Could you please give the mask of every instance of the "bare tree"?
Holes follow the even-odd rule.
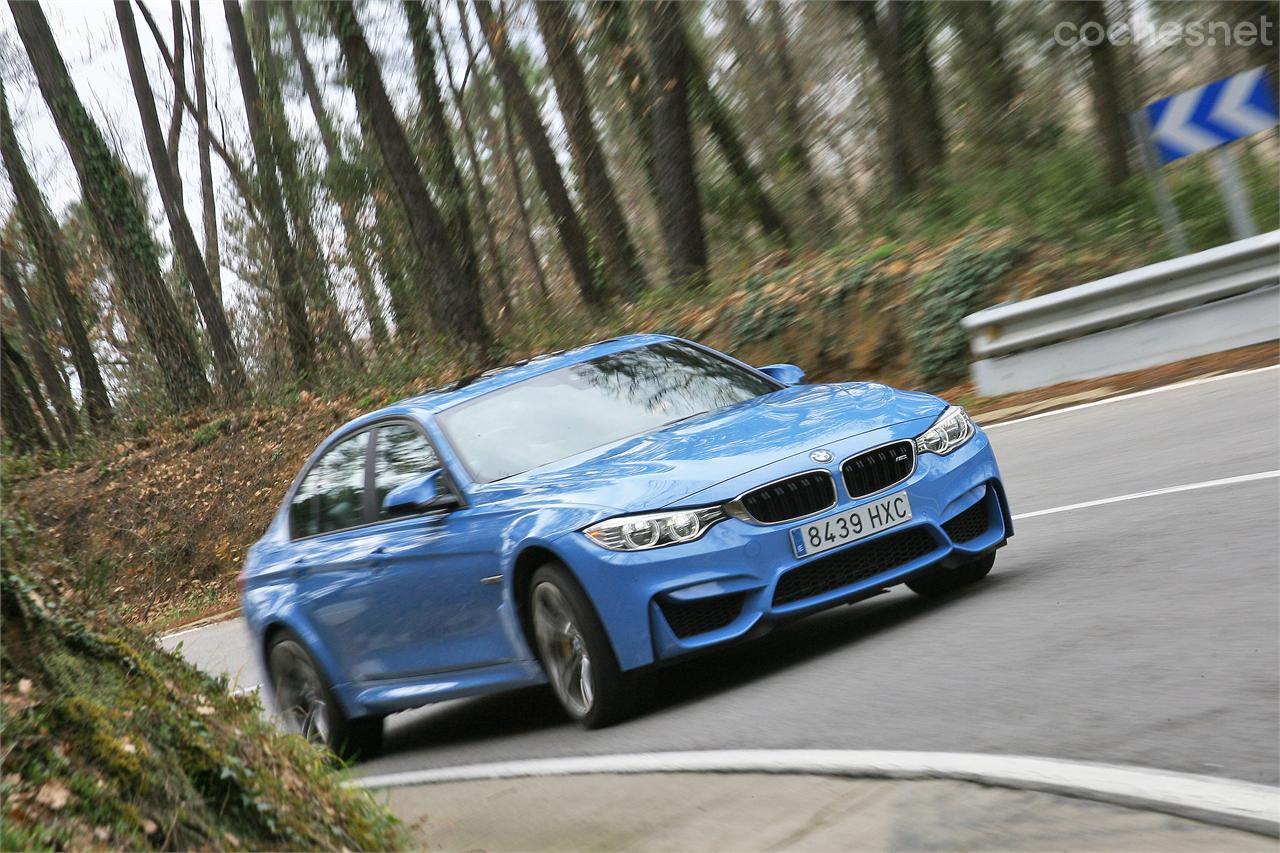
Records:
[[[479,280],[479,263],[472,232],[468,193],[453,150],[452,129],[445,116],[443,96],[436,78],[436,53],[433,45],[427,13],[420,0],[405,0],[402,4],[406,17],[420,103],[428,145],[427,180],[436,190],[459,258],[470,277]],[[509,306],[509,300],[504,279],[498,283],[499,297]],[[491,241],[490,246],[493,268],[500,270],[501,265],[496,253],[496,246]],[[483,183],[479,182],[476,187],[480,193],[484,193]],[[487,211],[482,205],[481,214],[487,221]],[[486,233],[492,235],[491,227]]]
[[[377,141],[388,175],[402,206],[425,279],[428,309],[434,322],[457,346],[478,358],[487,358],[492,341],[483,313],[478,282],[457,258],[445,219],[431,197],[385,88],[380,71],[351,5],[340,3],[324,5],[324,11],[337,36],[359,112]]]
[[[361,227],[358,220],[357,206],[341,183],[354,177],[355,169],[345,156],[331,117],[322,98],[314,69],[307,55],[292,0],[283,4],[286,28],[294,58],[298,64],[301,83],[312,111],[326,154],[326,179],[341,216],[346,253],[354,269],[357,287],[370,329],[370,335],[375,348],[382,348],[389,338],[365,243],[361,238]]]
[[[689,51],[690,98],[697,113],[701,114],[735,181],[740,187],[764,233],[784,246],[792,246],[792,235],[782,216],[772,202],[764,188],[761,176],[750,160],[744,144],[729,112],[717,94],[711,87],[701,63],[695,53]]]
[[[165,149],[171,172],[181,195],[181,173],[179,168],[181,136],[184,117],[184,101],[175,93],[186,88],[185,81],[186,71],[184,25],[182,8],[179,0],[171,0],[171,15],[173,24],[174,62],[171,70],[175,91],[174,103],[165,139]]]
[[[23,330],[29,352],[57,414],[56,420],[44,409],[41,414],[47,416],[49,433],[64,446],[70,446],[78,430],[78,424],[75,405],[62,375],[56,367],[46,347],[44,334],[20,281],[12,253],[7,245],[0,248],[0,281],[13,306]]]
[[[3,87],[0,81],[0,152],[16,198],[17,219],[34,253],[39,278],[57,306],[63,332],[70,348],[90,424],[97,430],[109,427],[113,417],[110,399],[101,375],[98,362],[84,325],[82,307],[70,285],[58,226],[29,171],[16,138]]]
[[[601,253],[611,291],[636,294],[646,286],[645,274],[637,255],[607,167],[606,156],[595,127],[585,74],[577,52],[578,30],[571,8],[567,3],[539,1],[534,4],[560,109],[566,129],[571,153],[587,216]]]
[[[476,80],[477,98],[483,106],[481,114],[488,147],[500,164],[499,171],[508,178],[511,207],[515,213],[517,235],[523,250],[526,272],[534,281],[543,300],[549,298],[549,291],[538,248],[533,234],[518,149],[515,143],[509,107],[504,96],[497,107],[502,116],[501,127],[494,117],[495,100],[490,77],[486,70],[481,70],[476,48],[472,40],[468,12],[465,0],[456,0],[461,34],[467,57],[468,67]]]
[[[193,79],[195,91],[195,115],[198,131],[197,151],[198,155],[205,265],[212,283],[220,299],[222,294],[220,250],[218,232],[217,205],[214,190],[212,174],[210,134],[206,132],[208,124],[208,110],[203,27],[199,0],[191,0],[191,28]],[[176,84],[181,81],[175,76]]]
[[[556,226],[564,252],[583,301],[594,307],[607,301],[591,261],[588,239],[566,188],[562,174],[539,114],[537,105],[525,82],[518,63],[508,43],[506,25],[498,20],[488,0],[476,0],[475,9],[506,99],[521,127],[524,140]]]
[[[486,247],[490,260],[490,267],[502,304],[507,311],[511,309],[510,285],[498,239],[496,226],[488,189],[484,178],[479,147],[466,105],[465,88],[468,79],[456,80],[450,55],[446,49],[443,59],[447,82],[459,116],[459,126],[466,149],[469,170],[475,191],[477,207],[485,237]],[[432,4],[433,18],[436,35],[442,45],[446,44],[439,4]]]
[[[310,377],[314,364],[314,340],[306,308],[306,291],[299,279],[300,272],[298,254],[289,231],[289,223],[278,178],[278,155],[263,115],[263,101],[239,0],[224,0],[224,9],[255,156],[257,176],[257,196],[264,215],[266,231],[280,295],[281,307],[285,318],[287,339],[294,369],[304,382]]]
[[[316,203],[301,175],[299,148],[288,124],[280,80],[280,63],[271,39],[270,12],[272,4],[252,1],[249,5],[252,26],[250,33],[263,106],[262,115],[275,152],[285,204],[295,238],[300,273],[309,302],[319,316],[318,334],[325,343],[355,358],[359,356],[334,294],[334,289],[320,240],[312,220]]]
[[[661,0],[642,6],[646,24],[652,82],[650,96],[652,103],[653,145],[657,170],[659,215],[667,254],[668,272],[671,282],[678,285],[703,286],[707,283],[707,254],[690,127],[687,88],[691,60],[678,6],[670,0]]]
[[[20,454],[49,449],[50,443],[40,426],[33,408],[33,403],[42,416],[47,416],[48,412],[21,355],[11,346],[7,339],[0,338],[0,420],[15,451]],[[23,370],[28,394],[24,392],[19,377]]]
[[[244,369],[220,300],[206,269],[201,250],[183,205],[179,180],[172,170],[142,55],[141,48],[129,0],[116,0],[115,8],[122,44],[139,112],[144,137],[164,209],[170,225],[175,250],[190,284],[214,354],[214,364],[221,384],[228,395],[237,396],[247,387]]]
[[[190,326],[179,311],[161,275],[158,253],[144,212],[129,183],[125,171],[80,100],[40,5],[11,0],[10,8],[43,95],[74,164],[84,198],[100,240],[110,256],[116,286],[127,305],[159,367],[168,398],[175,407],[182,408],[204,402],[209,396],[209,387]]]

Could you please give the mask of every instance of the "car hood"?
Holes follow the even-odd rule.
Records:
[[[653,432],[631,437],[481,488],[487,499],[519,502],[591,505],[623,512],[659,508],[751,471],[835,441],[907,421],[938,416],[946,406],[939,398],[925,393],[900,391],[871,382],[795,386],[691,418]]]

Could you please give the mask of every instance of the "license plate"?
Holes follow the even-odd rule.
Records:
[[[790,530],[793,551],[797,557],[805,557],[832,549],[910,520],[912,515],[907,492],[902,491],[856,508],[822,518]]]

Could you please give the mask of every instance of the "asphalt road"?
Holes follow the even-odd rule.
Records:
[[[509,759],[690,749],[747,748],[907,749],[1022,754],[1149,766],[1275,784],[1280,781],[1280,480],[1273,476],[1035,514],[1108,498],[1280,470],[1280,370],[1271,369],[996,426],[990,429],[1015,515],[1015,535],[985,582],[944,600],[924,601],[904,589],[787,625],[759,641],[664,670],[648,714],[604,731],[586,732],[566,721],[545,688],[446,703],[389,718],[386,755],[361,767],[368,774]],[[262,680],[247,652],[248,639],[239,620],[167,638],[199,666],[230,673],[247,687]]]

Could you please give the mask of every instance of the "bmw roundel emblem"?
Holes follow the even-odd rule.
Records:
[[[814,462],[825,463],[832,461],[833,455],[828,451],[824,449],[820,449],[810,453],[810,457]]]

